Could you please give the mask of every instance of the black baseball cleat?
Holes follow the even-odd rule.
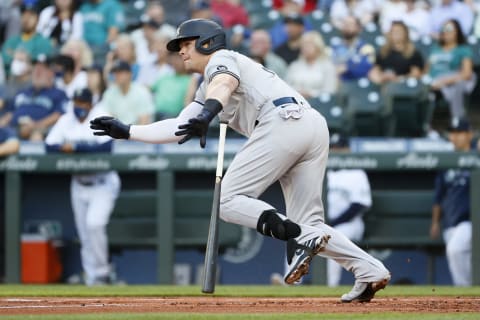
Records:
[[[341,300],[343,303],[358,302],[362,303],[369,302],[373,299],[374,296],[377,291],[384,289],[389,282],[391,278],[389,274],[388,276],[381,280],[373,282],[362,282],[356,281],[352,289],[349,293],[342,295]]]
[[[312,258],[324,249],[327,244],[330,237],[329,235],[315,237],[302,243],[299,243],[293,239],[289,239],[287,242],[287,259],[289,266],[289,272],[285,275],[284,280],[286,284],[294,284],[300,280],[305,275],[309,273],[309,266]]]

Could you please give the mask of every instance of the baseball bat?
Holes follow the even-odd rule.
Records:
[[[214,192],[208,236],[205,256],[203,277],[202,292],[205,293],[213,293],[215,288],[218,251],[218,237],[219,211],[221,188],[221,184],[223,172],[224,150],[227,127],[227,123],[221,121],[220,126],[217,161],[215,184]]]

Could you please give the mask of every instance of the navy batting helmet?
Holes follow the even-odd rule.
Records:
[[[189,39],[196,39],[195,46],[199,53],[207,55],[212,53],[220,49],[226,48],[226,36],[224,31],[220,25],[213,21],[205,19],[193,19],[183,22],[178,28],[176,37],[167,43],[167,50],[177,52],[181,50],[179,45],[181,41]],[[206,43],[209,46],[205,46]]]

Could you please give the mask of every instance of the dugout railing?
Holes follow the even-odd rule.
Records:
[[[150,206],[155,206],[155,212],[149,214],[151,219],[156,214],[156,218],[147,223],[154,223],[154,228],[158,228],[156,234],[157,248],[160,252],[158,260],[159,283],[172,283],[175,246],[175,233],[183,228],[181,224],[175,225],[175,204],[186,202],[179,189],[181,182],[175,178],[183,173],[186,180],[190,174],[201,172],[206,180],[201,191],[204,210],[208,207],[209,200],[205,186],[211,186],[213,192],[214,173],[216,164],[216,146],[212,142],[207,150],[201,150],[184,152],[172,151],[159,153],[135,154],[62,155],[22,154],[13,156],[0,160],[0,170],[4,176],[6,267],[6,283],[20,283],[20,239],[25,193],[31,187],[25,182],[28,177],[39,175],[47,176],[110,169],[115,169],[122,173],[154,175],[156,196],[152,193],[143,196],[150,201]],[[480,169],[480,156],[475,153],[374,153],[330,154],[328,168],[362,168],[375,175],[387,185],[399,184],[397,179],[390,177],[393,173],[407,177],[415,187],[413,177],[417,174],[450,168],[472,168],[471,193],[471,203],[473,223],[472,259],[473,281],[475,285],[480,285],[480,207]],[[411,236],[411,228],[394,227],[396,234],[387,231],[383,236],[384,243],[376,244],[388,247],[399,243],[399,237],[411,242],[408,246],[414,249],[426,244]],[[225,158],[225,168],[231,162],[234,153],[227,147]],[[368,245],[368,231],[362,245]],[[202,241],[200,236],[195,239],[197,246]],[[193,186],[191,195],[199,195]],[[323,283],[324,278],[313,277]],[[425,240],[428,236],[428,230],[425,230]],[[133,213],[135,205],[128,210]],[[380,191],[389,189],[381,187]],[[122,245],[119,239],[117,245]],[[125,200],[124,205],[130,201]]]

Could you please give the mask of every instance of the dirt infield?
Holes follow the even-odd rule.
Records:
[[[295,312],[308,313],[320,312],[325,313],[363,313],[386,312],[445,313],[468,312],[480,312],[480,297],[442,297],[378,298],[369,303],[362,304],[358,303],[346,304],[342,303],[336,298],[266,298],[220,297],[211,296],[207,297],[160,297],[156,298],[148,297],[95,298],[58,298],[54,297],[28,298],[0,298],[0,314],[5,315],[24,314],[28,315],[41,314],[62,314],[112,312],[133,312],[137,313],[150,312],[183,312],[206,313],[291,313]]]

